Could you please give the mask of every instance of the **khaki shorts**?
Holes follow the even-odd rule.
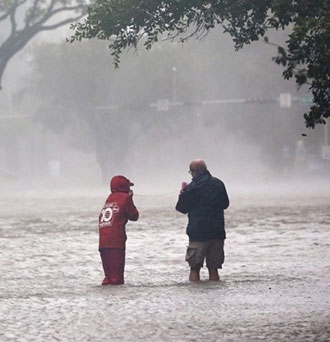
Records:
[[[216,240],[211,240],[199,242],[194,242],[190,241],[186,253],[185,259],[188,263],[191,268],[199,268],[203,267],[204,263],[204,258],[206,261],[206,267],[211,268],[215,268],[217,269],[222,268],[222,263],[223,265],[225,259],[224,250],[224,239],[218,239]]]

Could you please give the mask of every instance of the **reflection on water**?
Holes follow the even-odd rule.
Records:
[[[203,339],[211,341],[328,341],[330,337],[330,275],[330,205],[329,198],[313,197],[263,199],[233,196],[230,209],[226,213],[227,224],[226,259],[219,283],[207,281],[206,269],[201,271],[202,282],[194,284],[188,282],[188,268],[184,260],[187,239],[185,235],[186,217],[174,211],[176,195],[160,198],[136,196],[135,201],[142,214],[138,222],[128,224],[127,233],[126,284],[118,287],[100,287],[103,276],[98,250],[97,216],[105,196],[70,198],[13,198],[1,199],[0,232],[1,249],[0,312],[1,329],[0,336],[3,341],[148,341],[199,341]]]

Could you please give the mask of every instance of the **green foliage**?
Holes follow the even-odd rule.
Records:
[[[330,1],[324,0],[253,0],[204,0],[143,0],[139,1],[131,0],[96,0],[95,5],[89,8],[88,15],[83,21],[73,25],[74,35],[68,40],[71,42],[94,38],[109,41],[109,46],[115,67],[119,66],[120,56],[124,50],[131,47],[136,48],[141,42],[148,50],[167,33],[167,39],[185,41],[192,37],[202,38],[218,25],[222,26],[224,31],[231,36],[236,49],[240,49],[244,46],[258,40],[261,37],[265,37],[265,41],[270,42],[265,35],[270,29],[281,30],[288,28],[292,29],[292,33],[284,46],[278,47],[278,55],[273,60],[284,67],[283,76],[286,79],[294,78],[298,87],[307,84],[313,96],[313,105],[308,113],[304,114],[306,126],[314,128],[316,124],[325,123],[325,119],[329,116],[330,80]]]

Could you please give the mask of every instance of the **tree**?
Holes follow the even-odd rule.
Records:
[[[143,136],[157,135],[158,139],[166,133],[164,128],[159,121],[168,119],[174,115],[166,115],[148,106],[152,102],[156,102],[159,94],[153,95],[149,82],[158,80],[147,80],[145,75],[150,65],[150,58],[148,64],[131,56],[126,68],[114,71],[109,56],[104,51],[100,42],[93,41],[78,45],[69,50],[67,43],[57,44],[41,44],[34,52],[34,58],[31,64],[33,70],[27,90],[23,89],[19,97],[21,102],[21,109],[37,114],[35,119],[45,127],[68,140],[71,146],[84,151],[95,151],[96,159],[100,167],[102,178],[107,182],[110,173],[123,171],[127,166],[135,152],[135,147],[145,140]],[[156,58],[161,63],[165,65],[166,59]],[[156,115],[150,116],[151,111],[156,111]],[[170,120],[171,125],[175,126],[175,120]],[[170,80],[163,85],[171,84]],[[165,68],[160,78],[164,79],[163,75]]]
[[[8,27],[8,33],[6,37],[0,35],[0,90],[3,75],[7,65],[11,58],[17,53],[37,34],[42,31],[49,31],[78,20],[86,13],[86,0],[47,0],[43,1],[39,0],[0,0],[0,21],[3,27]],[[21,20],[24,23],[20,24]]]
[[[313,96],[313,104],[308,113],[304,114],[306,127],[314,128],[316,124],[325,123],[329,114],[330,90],[330,1],[324,0],[253,0],[164,0],[160,1],[150,0],[96,0],[95,6],[89,8],[87,18],[81,22],[72,25],[74,33],[69,40],[71,42],[94,38],[110,41],[109,47],[113,56],[115,64],[118,68],[122,51],[131,47],[136,48],[142,43],[148,50],[166,34],[166,39],[177,40],[184,42],[192,37],[203,38],[217,25],[221,25],[226,33],[230,34],[237,50],[263,37],[268,42],[266,34],[270,29],[281,30],[288,28],[292,31],[284,46],[278,46],[278,54],[273,60],[284,67],[283,78],[288,79],[294,78],[298,87],[307,85]]]
[[[121,57],[122,63],[120,69],[114,69],[103,42],[95,40],[84,41],[69,48],[67,42],[40,44],[33,52],[31,63],[31,74],[28,85],[18,96],[21,102],[21,110],[30,113],[38,113],[35,118],[46,128],[60,135],[60,140],[82,151],[94,152],[103,178],[107,183],[110,174],[132,171],[153,177],[155,167],[171,165],[166,171],[167,175],[177,172],[172,164],[179,164],[183,156],[204,155],[212,151],[219,159],[234,158],[241,159],[243,147],[247,151],[259,144],[262,155],[270,157],[265,162],[273,168],[282,144],[287,144],[293,148],[303,129],[303,120],[297,120],[300,102],[288,109],[283,109],[276,103],[266,104],[202,104],[204,100],[276,96],[282,92],[295,92],[294,82],[285,82],[276,71],[280,68],[269,60],[276,49],[257,41],[258,49],[250,47],[235,53],[230,37],[221,34],[221,28],[217,27],[203,42],[193,41],[183,48],[179,45],[168,42],[155,46],[149,51],[140,50],[139,55],[124,53]],[[182,104],[158,111],[158,99],[170,102],[175,99]],[[232,145],[235,157],[229,157]],[[176,77],[176,88],[174,93],[173,84]],[[280,167],[280,160],[275,166]]]

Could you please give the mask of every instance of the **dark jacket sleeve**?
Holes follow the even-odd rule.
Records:
[[[227,209],[229,206],[229,199],[226,189],[225,185],[223,183],[223,192],[222,205],[223,209]]]
[[[190,191],[183,191],[179,196],[175,209],[180,212],[184,214],[185,214],[189,212],[193,204],[193,193]]]

